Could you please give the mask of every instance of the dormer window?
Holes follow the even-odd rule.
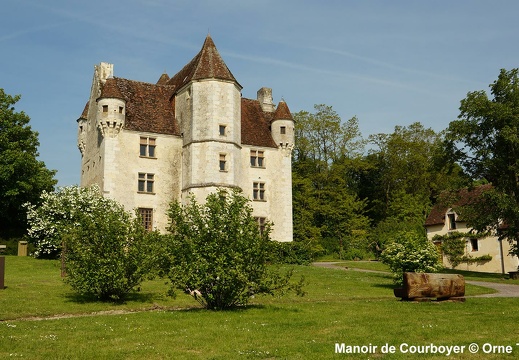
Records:
[[[448,222],[448,229],[451,230],[455,230],[456,228],[456,214],[454,213],[449,213],[447,214]]]

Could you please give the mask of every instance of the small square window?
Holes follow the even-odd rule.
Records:
[[[286,128],[285,126],[281,126],[280,129],[280,134],[286,134]]]
[[[478,239],[476,238],[471,238],[470,241],[472,249],[472,251],[477,251],[479,250],[479,246]]]
[[[219,135],[222,136],[226,136],[226,126],[224,125],[219,125]]]
[[[227,167],[226,154],[220,154],[219,157],[219,167],[220,171],[227,171]]]
[[[123,112],[123,107],[120,106],[119,109],[119,114],[122,114]]]
[[[103,113],[107,113],[108,111],[108,105],[103,105],[102,108]]]

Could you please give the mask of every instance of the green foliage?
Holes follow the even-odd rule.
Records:
[[[404,272],[436,272],[441,270],[442,266],[440,261],[438,252],[435,245],[424,236],[413,232],[401,232],[396,235],[393,242],[387,246],[381,254],[381,259],[383,263],[388,265],[394,277],[394,282],[399,285],[402,284]]]
[[[121,301],[146,278],[150,275],[154,265],[153,258],[153,246],[161,239],[157,233],[148,233],[143,227],[137,217],[125,211],[123,207],[111,199],[104,199],[88,212],[81,212],[75,219],[75,226],[67,233],[64,244],[65,259],[67,276],[66,281],[81,295],[91,296],[104,301]]]
[[[54,178],[55,171],[48,170],[43,162],[37,160],[39,143],[37,132],[33,131],[29,125],[30,118],[23,112],[15,112],[14,105],[19,101],[20,96],[9,96],[0,87],[0,225],[0,231],[4,236],[8,233],[21,235],[25,230],[26,220],[23,204],[29,202],[36,203],[42,191],[52,191],[56,182]]]
[[[118,203],[101,195],[97,187],[85,188],[73,186],[59,189],[57,193],[43,193],[41,206],[28,205],[28,215],[30,226],[29,233],[37,247],[35,256],[42,258],[55,257],[64,252],[67,276],[66,281],[80,294],[94,297],[103,300],[115,300],[120,301],[150,273],[154,264],[153,256],[157,250],[152,248],[158,243],[159,234],[146,232],[137,217],[127,211]]]
[[[165,237],[166,257],[162,262],[163,272],[170,278],[173,294],[176,289],[188,292],[207,309],[224,309],[246,304],[252,295],[285,293],[290,287],[291,272],[282,275],[266,267],[270,249],[269,242],[270,224],[260,233],[248,200],[236,190],[230,192],[220,190],[207,196],[205,204],[200,205],[192,195],[185,207],[176,202],[172,203],[168,214],[171,220],[170,235]],[[302,283],[295,287],[300,290]]]
[[[344,122],[330,106],[322,105],[315,105],[315,113],[301,112],[294,114],[297,143],[294,152],[293,182],[294,226],[294,239],[300,242],[309,243],[314,253],[319,254],[334,252],[338,254],[341,249],[348,249],[358,243],[365,243],[370,220],[364,215],[366,203],[357,196],[356,187],[355,170],[360,166],[364,143],[361,137],[356,117]]]
[[[489,232],[479,233],[463,233],[455,231],[442,236],[440,235],[435,235],[432,240],[437,241],[441,241],[441,246],[442,252],[447,258],[452,267],[455,267],[462,263],[467,263],[484,262],[492,260],[492,255],[486,255],[475,257],[469,255],[465,255],[466,244],[467,238],[481,238],[489,236]]]
[[[269,241],[269,247],[267,261],[272,264],[288,264],[307,265],[311,263],[315,256],[309,243],[293,242],[285,242]]]
[[[479,231],[485,231],[498,228],[500,222],[506,223],[506,227],[501,229],[500,238],[512,241],[512,254],[519,255],[518,243],[519,239],[519,172],[519,69],[513,69],[509,71],[502,69],[496,81],[490,85],[490,94],[494,97],[490,99],[485,91],[476,91],[468,93],[466,98],[461,101],[460,114],[457,121],[450,122],[445,143],[446,152],[453,161],[458,161],[474,179],[484,179],[492,184],[492,189],[482,194],[483,200],[467,206],[469,210],[464,212],[464,217],[469,225]]]

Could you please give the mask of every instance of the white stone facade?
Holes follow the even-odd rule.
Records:
[[[293,241],[291,155],[294,142],[294,122],[284,101],[276,107],[272,100],[272,90],[264,88],[259,91],[257,100],[241,99],[241,86],[234,78],[219,56],[212,40],[208,36],[200,53],[178,73],[171,78],[164,74],[156,85],[113,77],[113,64],[102,63],[95,68],[90,98],[78,122],[78,146],[82,154],[81,175],[81,186],[99,185],[105,196],[115,199],[129,209],[140,209],[145,216],[149,228],[165,230],[168,221],[166,213],[171,201],[185,201],[189,194],[194,194],[200,202],[210,193],[220,188],[240,188],[252,201],[253,213],[259,222],[266,220],[273,222],[272,240]]]

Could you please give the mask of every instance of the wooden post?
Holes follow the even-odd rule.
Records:
[[[4,256],[0,256],[0,290],[2,290],[6,287],[4,285],[5,273],[5,258]]]

